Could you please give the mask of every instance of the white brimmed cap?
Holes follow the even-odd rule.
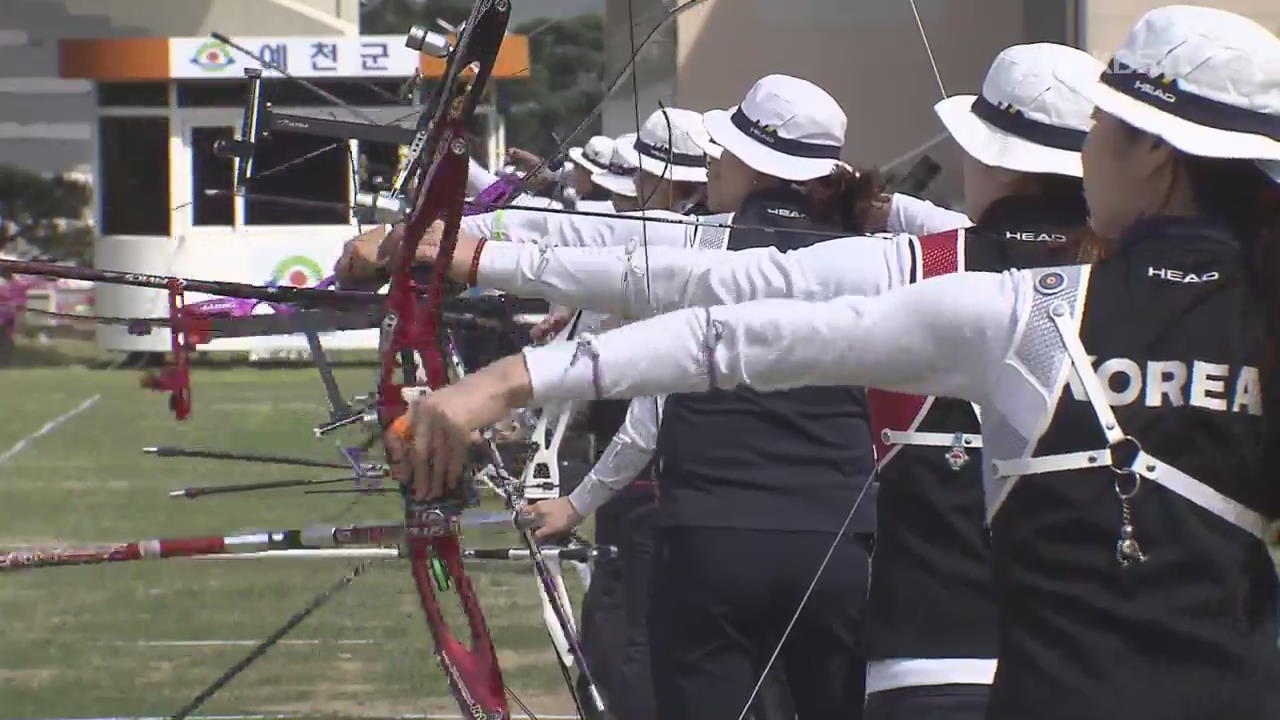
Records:
[[[1093,103],[1058,79],[1057,75],[1071,76],[1085,82],[1095,79],[1103,69],[1102,64],[1081,50],[1052,42],[1011,46],[996,57],[984,81],[980,95],[961,95],[948,98],[935,105],[935,111],[951,135],[970,156],[987,165],[1026,173],[1046,173],[1082,177],[1081,150],[1092,121]]]
[[[1148,12],[1132,30],[1110,64],[1096,81],[1081,83],[1065,76],[1063,80],[1090,98],[1098,108],[1136,128],[1159,137],[1187,154],[1211,158],[1280,161],[1280,39],[1254,21],[1226,11],[1196,6],[1168,6]]]
[[[785,75],[770,75],[757,82],[739,105],[727,110],[714,110],[705,114],[705,122],[710,138],[757,171],[786,180],[805,181],[828,176],[837,164],[844,142],[847,119],[836,100],[818,86],[805,80]]]
[[[606,136],[593,136],[584,146],[570,148],[568,155],[573,162],[593,174],[603,171],[608,162],[614,147],[614,140]]]
[[[592,182],[614,193],[633,198],[637,196],[635,177],[639,170],[638,166],[632,162],[621,152],[621,148],[634,143],[635,133],[620,135],[613,146],[613,151],[603,170],[592,174],[591,178]]]
[[[668,180],[703,183],[707,182],[707,148],[713,144],[705,127],[703,114],[692,111],[674,108],[661,108],[649,116],[631,142],[617,142],[616,148],[629,161],[645,172]]]

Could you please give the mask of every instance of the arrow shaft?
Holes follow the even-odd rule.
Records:
[[[209,555],[253,553],[271,550],[315,549],[364,545],[380,546],[397,543],[404,530],[400,524],[329,528],[294,529],[227,536],[212,536],[153,539],[114,544],[63,548],[59,547],[29,549],[0,554],[0,572],[28,569]]]

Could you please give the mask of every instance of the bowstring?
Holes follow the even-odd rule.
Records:
[[[933,52],[915,0],[909,0],[910,6],[918,29],[936,82],[942,98],[946,99],[948,95],[940,74],[939,67],[937,63]]]
[[[566,136],[553,156],[560,153],[582,135],[594,120],[602,111],[606,103],[622,85],[628,74],[633,72],[639,54],[656,34],[684,12],[703,3],[708,0],[691,0],[663,12],[664,18],[652,28],[638,44],[634,41],[636,24],[631,0],[628,0],[629,31],[632,53],[628,60],[610,83],[606,87],[601,99],[574,129]],[[548,159],[544,158],[531,172],[530,177],[546,167]],[[635,98],[638,113],[638,91]]]

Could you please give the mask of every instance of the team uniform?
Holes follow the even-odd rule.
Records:
[[[987,511],[992,520],[992,561],[1001,603],[998,670],[989,718],[1272,718],[1280,716],[1280,654],[1276,647],[1276,579],[1260,535],[1263,518],[1280,516],[1280,494],[1261,466],[1261,408],[1256,381],[1264,341],[1262,306],[1244,279],[1246,258],[1229,234],[1202,221],[1154,220],[1132,230],[1119,256],[1090,267],[953,275],[873,298],[844,298],[824,304],[772,301],[676,313],[591,339],[591,353],[552,347],[525,352],[537,397],[622,396],[634,393],[751,385],[760,389],[855,382],[896,390],[961,398],[982,406]],[[1113,405],[1122,431],[1141,442],[1143,487],[1130,499],[1132,532],[1125,538],[1116,478],[1131,482],[1128,459],[1087,456],[1108,443],[1094,409]],[[1072,387],[1066,337],[1077,331],[1096,360],[1104,398],[1095,404]],[[1148,560],[1121,565],[1125,539],[1139,543]],[[1194,274],[1211,282],[1169,281],[1169,271]],[[661,337],[669,353],[646,353]],[[1058,456],[1045,467],[1031,462],[1036,456]]]
[[[647,631],[648,580],[652,564],[653,487],[645,481],[635,483],[615,498],[599,495],[602,484],[598,475],[611,463],[597,463],[570,496],[581,497],[595,488],[599,499],[592,509],[601,507],[596,524],[596,543],[618,547],[619,557],[597,560],[582,608],[582,639],[587,661],[605,699],[609,714],[618,720],[651,720],[655,715]],[[637,221],[507,210],[462,218],[462,230],[486,238],[509,241],[489,246],[517,246],[554,239],[566,246],[600,247],[616,240],[609,223],[614,222],[639,226]],[[618,432],[627,401],[600,401],[587,404],[586,427],[601,448]],[[597,313],[582,313],[577,320],[586,329],[598,329],[614,321]],[[646,467],[649,452],[636,465],[616,464],[614,472],[622,472],[632,479]],[[694,226],[683,226],[687,235],[671,235],[654,241],[658,245],[665,241],[686,244],[694,239]],[[681,219],[685,216],[659,210],[634,215]],[[586,693],[585,678],[579,677],[580,692]]]
[[[595,514],[595,543],[617,547],[618,557],[598,559],[584,599],[582,611],[584,643],[591,669],[606,699],[609,715],[617,720],[651,720],[656,718],[647,627],[649,584],[653,553],[653,523],[656,510],[654,484],[647,474],[651,452],[638,453],[634,464],[616,459],[617,434],[626,432],[623,422],[629,403],[621,400],[602,400],[588,404],[584,426],[594,439],[595,447],[609,449],[596,452],[596,464],[569,497],[581,497],[583,487],[608,487],[613,478],[605,468],[627,476],[628,484],[600,499]],[[633,402],[653,402],[644,398]]]
[[[657,444],[659,489],[658,526],[650,621],[655,685],[663,718],[736,718],[785,630],[831,540],[868,482],[872,463],[864,391],[847,388],[803,388],[780,393],[760,393],[746,389],[702,395],[671,395],[663,407]],[[869,538],[874,531],[874,500],[869,497],[833,557],[832,572],[819,583],[782,649],[781,664],[800,718],[858,717],[862,705],[864,669],[858,637],[866,588]],[[787,231],[812,228],[804,215],[799,194],[790,190],[753,196],[733,219],[736,224],[772,226],[774,232],[738,229],[728,236],[728,248],[774,245],[786,248],[811,244],[819,237]]]
[[[905,704],[947,707],[953,716],[981,717],[996,664],[995,604],[990,585],[980,475],[982,464],[978,421],[969,402],[872,391],[871,396],[872,435],[880,442],[878,526],[865,638],[868,661],[868,715],[887,716]],[[693,298],[702,305],[728,304],[794,293],[812,299],[887,291],[905,283],[960,270],[994,270],[1060,263],[1075,257],[1065,233],[1083,222],[1083,201],[1056,207],[1036,198],[1016,197],[999,202],[987,212],[980,227],[920,237],[906,236],[837,239],[788,253],[772,250],[728,253],[658,249],[651,253],[650,278],[651,296],[624,305],[610,304],[609,310],[637,317],[653,306],[664,307]],[[481,283],[532,294],[552,293],[582,299],[597,284],[621,299],[619,279],[630,272],[636,260],[617,248],[594,254],[566,249],[536,253],[543,264],[539,289],[519,280],[533,276],[527,269],[500,273],[501,260],[481,258]],[[968,220],[949,211],[933,212],[908,198],[894,197],[893,225],[911,223],[925,229]],[[688,261],[683,275],[673,271],[678,261]],[[526,267],[519,260],[505,267]]]

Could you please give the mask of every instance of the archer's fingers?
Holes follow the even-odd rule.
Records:
[[[413,444],[410,450],[412,469],[412,481],[415,499],[425,500],[429,497],[428,488],[432,449],[431,442],[432,419],[430,413],[420,408],[415,402],[410,409],[414,412],[413,435]]]
[[[401,253],[401,248],[405,235],[405,226],[397,223],[383,238],[378,246],[376,254],[376,263],[394,270],[398,264]]]
[[[430,454],[423,484],[426,499],[434,499],[443,496],[448,488],[446,480],[453,452],[452,439],[448,430],[446,421],[438,409],[431,408],[432,419],[430,431]]]

